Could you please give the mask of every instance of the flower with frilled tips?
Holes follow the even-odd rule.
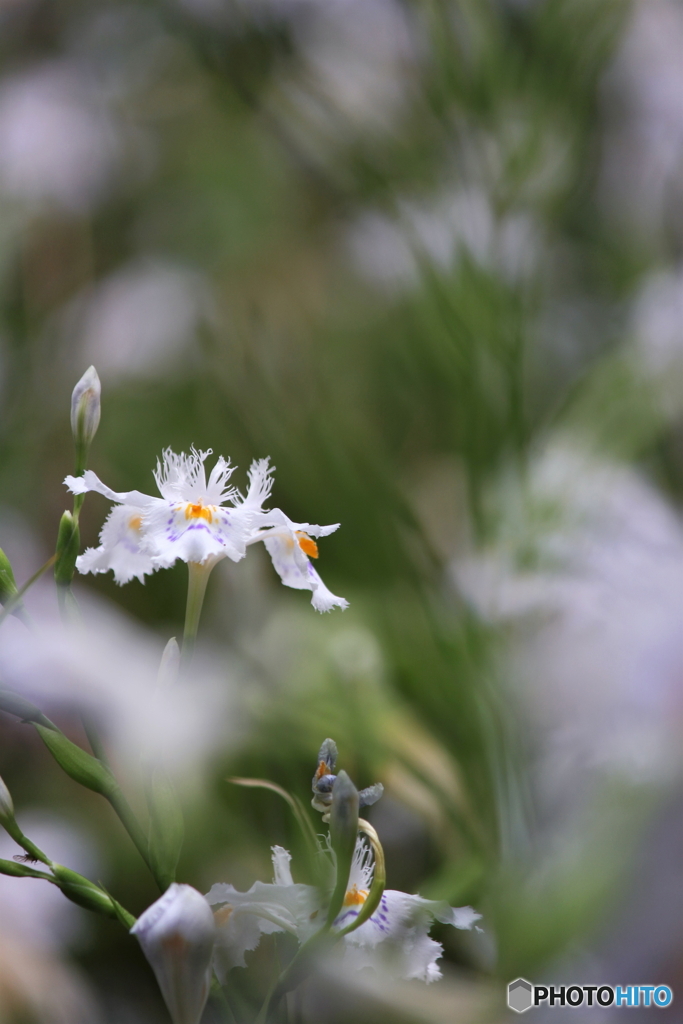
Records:
[[[294,935],[303,944],[317,932],[326,932],[342,944],[342,965],[351,970],[372,967],[403,978],[414,978],[429,982],[441,976],[436,962],[444,949],[427,934],[434,920],[468,930],[480,916],[469,907],[452,908],[446,903],[384,888],[384,855],[373,827],[358,817],[358,806],[373,804],[383,793],[379,784],[358,792],[344,771],[336,775],[337,745],[328,737],[320,747],[317,770],[313,778],[313,807],[323,812],[323,820],[331,822],[330,844],[318,848],[320,859],[329,857],[334,864],[328,884],[322,888],[293,881],[288,851],[278,846],[272,848],[274,876],[273,884],[257,882],[246,892],[240,892],[231,885],[220,883],[213,886],[206,898],[213,907],[218,928],[214,964],[221,982],[233,966],[245,966],[244,952],[257,948],[261,935],[284,930]],[[350,850],[345,851],[348,829],[352,830]],[[360,829],[371,843],[356,832]]]
[[[98,492],[116,503],[103,527],[98,548],[87,550],[76,562],[79,572],[103,572],[113,569],[116,581],[120,584],[172,565],[177,559],[202,564],[212,563],[226,557],[238,562],[244,556],[252,522],[269,492],[267,468],[257,464],[252,468],[250,488],[246,498],[236,502],[237,491],[227,485],[234,468],[220,456],[207,479],[204,463],[211,452],[193,450],[187,455],[165,450],[154,474],[161,497],[150,496],[137,491],[115,492],[100,481],[94,472],[86,471],[82,477],[67,476],[65,483],[73,493]],[[233,507],[225,507],[225,502],[231,502]]]
[[[113,571],[116,582],[123,584],[136,577],[143,583],[145,575],[170,566],[178,559],[210,569],[225,556],[236,562],[244,557],[248,545],[263,541],[282,580],[287,586],[312,591],[312,603],[318,611],[330,611],[335,605],[345,609],[348,603],[328,590],[311,564],[308,556],[317,558],[317,545],[312,538],[329,535],[339,524],[324,526],[293,522],[279,509],[264,511],[262,507],[272,489],[272,470],[268,459],[255,460],[249,470],[249,487],[245,497],[227,483],[234,469],[220,456],[207,479],[204,463],[210,453],[193,450],[187,455],[165,450],[154,474],[161,497],[147,495],[138,491],[116,492],[108,487],[90,470],[78,477],[68,476],[64,482],[74,494],[96,491],[115,503],[101,531],[99,547],[87,549],[75,562],[80,573]]]
[[[231,884],[217,883],[211,889],[205,899],[214,907],[217,927],[214,966],[220,980],[224,983],[231,967],[245,966],[245,952],[255,949],[262,935],[277,932],[290,932],[303,944],[323,925],[328,899],[317,887],[293,881],[290,865],[291,855],[283,847],[275,846],[273,852],[274,883],[255,882],[247,892],[239,892]],[[353,971],[368,968],[390,972],[393,976],[430,982],[442,976],[437,962],[444,948],[428,934],[434,919],[461,929],[469,929],[481,916],[470,907],[452,908],[448,904],[393,890],[385,890],[377,908],[367,920],[341,939],[343,967]],[[358,917],[371,889],[374,868],[370,847],[359,837],[355,850],[343,905],[332,926],[333,932],[343,930]]]
[[[209,993],[211,977],[211,964],[216,931],[213,914],[206,900],[199,892],[189,885],[173,883],[160,899],[150,906],[141,916],[131,930],[136,936],[153,970],[174,1024],[199,1024]]]

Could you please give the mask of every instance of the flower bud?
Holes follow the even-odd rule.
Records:
[[[86,452],[94,437],[99,424],[101,412],[101,385],[96,369],[92,365],[83,375],[76,385],[72,393],[71,410],[71,426],[78,453]]]
[[[153,970],[174,1024],[198,1024],[208,997],[211,979],[211,963],[215,938],[215,925],[212,911],[207,901],[199,892],[189,885],[173,883],[164,895],[144,912],[130,931],[136,936]]]
[[[56,559],[54,573],[55,580],[58,585],[68,587],[71,583],[75,570],[75,564],[79,553],[80,543],[80,533],[77,519],[69,511],[65,511],[62,516],[60,522],[56,547]]]
[[[91,881],[78,873],[60,864],[52,862],[52,871],[64,895],[73,902],[89,910],[116,918],[117,914],[110,896]]]
[[[14,807],[11,795],[1,776],[0,779],[0,823],[4,825],[5,821],[13,821],[15,816]]]
[[[328,923],[333,922],[341,908],[346,891],[358,833],[359,809],[359,797],[357,789],[346,772],[342,770],[337,776],[332,789],[332,801],[329,819],[331,844],[336,858],[337,875],[335,888],[328,910]]]

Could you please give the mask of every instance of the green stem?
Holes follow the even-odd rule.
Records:
[[[16,608],[20,603],[23,596],[28,590],[40,577],[45,572],[56,562],[56,554],[53,554],[30,578],[17,592],[17,594],[7,602],[0,614],[0,625]]]
[[[217,1007],[219,1007],[224,1019],[225,1024],[236,1024],[236,1020],[231,1007],[220,983],[214,974],[211,984],[211,997]]]
[[[28,857],[40,862],[50,867],[52,862],[48,856],[30,840],[22,832],[14,818],[4,820],[2,824],[4,828],[15,842],[25,850]]]
[[[186,667],[192,660],[196,638],[208,580],[213,565],[209,562],[205,563],[188,562],[188,588],[185,621],[181,657],[181,663]]]

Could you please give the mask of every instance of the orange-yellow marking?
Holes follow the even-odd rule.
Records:
[[[204,506],[202,502],[198,503],[188,503],[185,510],[185,515],[186,519],[195,518],[203,518],[210,524],[213,519],[212,506]]]
[[[219,927],[225,924],[228,920],[233,911],[233,906],[229,904],[214,912],[214,919],[217,927]]]
[[[175,932],[161,939],[161,944],[164,950],[173,956],[180,957],[184,956],[187,950],[187,941],[183,936]]]
[[[367,898],[368,894],[368,890],[359,890],[355,884],[346,892],[344,900],[344,906],[350,906],[363,904]]]
[[[322,777],[328,773],[328,767],[325,761],[320,761],[318,768],[315,775],[315,779],[318,780]]]
[[[137,531],[141,530],[142,520],[142,515],[133,515],[129,520],[128,525],[130,529]]]
[[[300,547],[308,556],[316,559],[319,557],[318,548],[316,542],[303,531],[297,531],[298,542]]]

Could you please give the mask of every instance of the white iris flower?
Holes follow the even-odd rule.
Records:
[[[136,577],[143,583],[145,575],[170,566],[178,559],[211,567],[225,556],[236,562],[243,558],[249,545],[263,541],[284,584],[292,588],[312,590],[312,604],[319,611],[330,611],[334,606],[347,607],[347,601],[330,593],[307,557],[317,558],[318,552],[314,537],[326,536],[338,528],[338,524],[323,526],[292,522],[279,508],[264,512],[263,505],[272,490],[272,470],[267,459],[254,461],[249,471],[249,486],[246,497],[228,483],[234,468],[220,456],[207,478],[204,463],[211,452],[192,449],[189,455],[165,449],[154,474],[161,497],[147,495],[138,491],[115,492],[89,470],[79,477],[67,476],[64,483],[75,495],[95,491],[115,503],[102,528],[99,547],[87,549],[76,561],[80,573],[113,571],[116,583],[123,584]]]
[[[229,970],[236,966],[245,966],[244,952],[256,949],[262,935],[277,932],[290,932],[303,944],[324,922],[324,897],[317,887],[293,882],[290,866],[291,855],[282,847],[274,846],[273,853],[274,880],[272,884],[257,882],[246,892],[240,892],[228,883],[214,884],[206,898],[209,904],[218,908],[214,913],[217,926],[214,967],[221,982],[225,983]],[[451,908],[446,902],[434,901],[394,890],[385,890],[378,906],[370,918],[343,938],[343,964],[352,971],[368,967],[389,972],[392,976],[430,982],[442,976],[437,962],[443,951],[441,944],[429,938],[428,932],[434,919],[467,930],[482,916],[469,907]],[[359,838],[356,847],[343,907],[332,927],[337,930],[348,926],[359,913],[369,893],[374,873],[370,848]]]

